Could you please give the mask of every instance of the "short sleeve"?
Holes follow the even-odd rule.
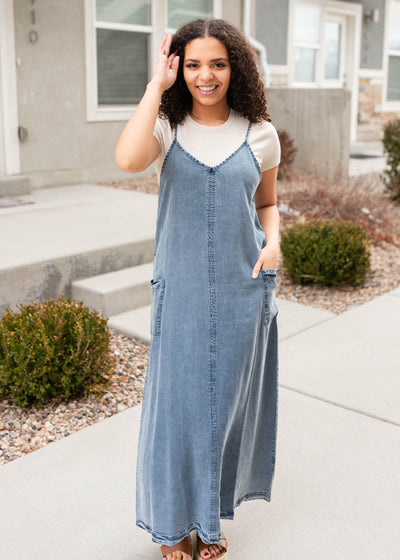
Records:
[[[157,139],[159,141],[160,145],[163,143],[163,124],[166,121],[162,119],[158,116],[157,116],[154,129],[153,134]]]
[[[261,162],[261,172],[266,171],[279,165],[281,157],[281,147],[279,137],[276,129],[272,123],[268,121],[262,122],[262,134],[260,134],[260,138],[261,144],[260,148]]]
[[[170,124],[168,119],[163,119],[157,116],[154,129],[153,134],[157,139],[160,145],[160,153],[154,162],[154,164],[158,177],[160,172],[165,156],[171,144],[173,135]]]

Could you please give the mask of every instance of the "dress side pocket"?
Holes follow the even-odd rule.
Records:
[[[161,334],[161,323],[162,311],[165,288],[165,278],[159,278],[150,280],[152,290],[151,309],[151,323],[150,327],[151,335],[157,336]]]

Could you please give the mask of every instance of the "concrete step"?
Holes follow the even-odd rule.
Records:
[[[25,175],[11,175],[9,176],[0,176],[0,196],[10,196],[26,194],[31,194],[30,179]]]
[[[116,315],[147,305],[151,303],[151,287],[150,282],[153,272],[153,262],[147,263],[103,274],[72,282],[71,289],[71,294],[74,299],[81,300],[92,309],[96,309],[105,317]]]
[[[71,296],[71,282],[152,262],[153,258],[157,202],[157,196],[142,193],[87,184],[40,189],[24,197],[35,204],[0,210],[0,317],[8,306],[15,310],[17,305],[54,298],[60,293]]]
[[[108,324],[109,327],[116,330],[126,336],[130,338],[132,337],[138,339],[147,345],[149,345],[151,336],[150,331],[151,305],[144,306],[109,317]]]
[[[18,303],[24,304],[56,297],[61,293],[67,296],[71,296],[71,286],[74,281],[87,279],[94,275],[99,275],[145,264],[152,266],[154,247],[154,237],[135,241],[125,244],[97,248],[70,255],[62,255],[58,257],[36,262],[32,260],[20,265],[2,270],[0,264],[0,292],[2,296],[0,303],[0,318],[8,305],[16,312]],[[138,297],[146,297],[139,294],[144,293],[139,291]],[[146,299],[142,300],[146,303]]]

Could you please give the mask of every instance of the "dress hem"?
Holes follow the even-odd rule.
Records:
[[[137,526],[144,529],[151,534],[153,542],[166,545],[171,546],[180,542],[185,537],[190,534],[193,530],[197,531],[202,541],[208,544],[214,543],[218,543],[221,538],[221,534],[217,533],[213,533],[209,534],[203,532],[200,526],[197,522],[192,523],[185,529],[171,536],[166,536],[154,531],[147,525],[143,522],[137,519],[136,524]]]
[[[190,534],[193,530],[197,531],[202,541],[207,544],[213,544],[217,543],[221,540],[222,536],[221,532],[217,532],[208,534],[203,532],[198,522],[191,523],[188,527],[171,536],[167,536],[154,531],[141,520],[137,520],[136,525],[150,533],[152,537],[152,541],[156,543],[171,546],[178,543],[185,537]],[[263,499],[269,503],[271,500],[271,492],[259,492],[247,494],[238,500],[235,505],[234,508],[240,505],[243,501],[247,501],[257,499]],[[220,518],[232,520],[234,519],[234,511],[225,510],[220,513]]]
[[[234,509],[240,505],[244,501],[248,501],[258,499],[263,499],[268,502],[272,501],[271,500],[271,492],[257,492],[255,493],[251,493],[247,494],[238,500],[235,505]],[[226,511],[221,511],[220,516],[221,519],[227,519],[234,520],[234,510],[224,510]]]

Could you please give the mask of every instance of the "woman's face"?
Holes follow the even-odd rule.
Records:
[[[205,106],[214,106],[219,103],[222,106],[226,106],[226,97],[230,82],[231,72],[231,68],[227,50],[224,44],[214,37],[201,37],[188,42],[185,48],[183,71],[184,79],[193,99],[193,110],[197,104]]]

